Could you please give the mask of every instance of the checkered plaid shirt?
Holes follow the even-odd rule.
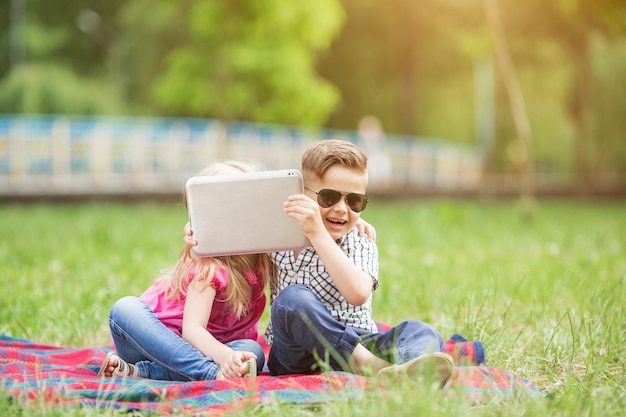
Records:
[[[372,333],[377,331],[376,325],[372,318],[372,299],[371,295],[364,304],[357,306],[348,303],[338,290],[320,258],[314,248],[310,246],[302,250],[296,260],[292,251],[275,252],[270,255],[276,269],[276,276],[275,283],[272,287],[270,300],[271,304],[281,290],[292,284],[304,284],[318,296],[335,319],[349,326],[367,331]],[[367,240],[367,236],[360,236],[355,228],[336,242],[358,268],[372,277],[372,290],[377,289],[379,285],[378,278],[378,254],[376,244]],[[271,344],[273,340],[271,322],[265,332],[265,342]]]

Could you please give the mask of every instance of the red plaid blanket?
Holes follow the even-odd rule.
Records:
[[[184,411],[199,415],[207,415],[231,413],[242,407],[274,401],[302,404],[330,401],[347,395],[357,399],[373,383],[372,379],[343,372],[330,372],[314,375],[300,375],[273,377],[265,374],[253,379],[241,378],[218,381],[178,382],[160,381],[137,378],[97,378],[96,373],[110,347],[65,347],[41,344],[26,340],[0,335],[0,392],[29,405],[43,404],[47,407],[71,407],[82,406],[151,411],[166,415]],[[444,395],[476,401],[527,394],[543,394],[526,380],[509,371],[483,366],[456,367],[453,379],[440,391]]]

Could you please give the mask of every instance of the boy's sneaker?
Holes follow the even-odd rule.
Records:
[[[423,384],[438,384],[439,387],[443,387],[451,378],[454,370],[454,359],[449,355],[442,352],[434,352],[436,353],[427,354],[420,356],[402,364],[395,364],[380,370],[377,375],[377,382],[379,386],[388,387],[396,385],[404,380],[408,380],[414,383]]]

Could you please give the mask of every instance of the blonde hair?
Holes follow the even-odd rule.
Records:
[[[305,178],[309,175],[313,175],[320,180],[329,168],[336,165],[355,170],[361,174],[367,175],[367,156],[355,145],[348,141],[335,139],[330,139],[317,142],[305,150],[302,157],[302,170]]]
[[[226,298],[222,302],[229,306],[236,317],[240,318],[250,310],[252,291],[244,272],[251,271],[261,278],[264,286],[269,280],[272,272],[270,259],[268,253],[256,254],[211,257],[201,258],[191,254],[190,247],[186,245],[180,253],[176,266],[170,271],[166,273],[159,279],[165,288],[167,298],[171,300],[179,299],[187,293],[183,287],[191,272],[195,269],[195,276],[190,285],[198,291],[202,291],[209,287],[216,271],[220,268],[226,268],[228,279],[226,287]],[[225,161],[211,164],[199,172],[196,176],[234,174],[257,171],[257,166],[236,161]],[[186,196],[183,192],[183,199],[186,207]]]

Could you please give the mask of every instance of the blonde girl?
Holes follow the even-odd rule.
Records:
[[[176,266],[158,279],[139,297],[126,296],[116,302],[110,311],[109,323],[116,352],[109,352],[99,372],[99,376],[134,376],[154,379],[183,381],[219,379],[254,375],[263,368],[265,360],[262,347],[257,343],[259,320],[266,305],[265,286],[269,281],[272,268],[267,254],[260,254],[199,258],[191,254],[187,244],[179,256]],[[234,161],[213,163],[196,175],[217,175],[243,173],[255,170],[254,166]]]

